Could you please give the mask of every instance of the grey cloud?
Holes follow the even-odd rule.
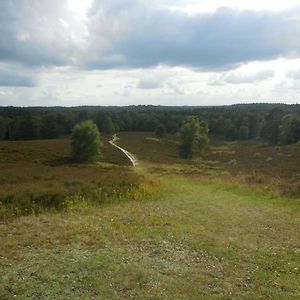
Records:
[[[88,60],[83,62],[88,68],[97,68],[101,69],[114,68],[137,68],[152,67],[157,65],[184,66],[202,70],[223,70],[233,68],[243,63],[255,60],[270,60],[279,57],[298,57],[300,53],[300,41],[294,38],[300,34],[299,7],[289,11],[279,12],[238,11],[226,8],[220,9],[212,13],[204,13],[192,16],[173,12],[148,3],[150,1],[124,0],[95,1],[90,13],[90,19],[89,30],[91,34],[90,39],[90,48],[89,53],[93,53]]]
[[[253,73],[243,73],[235,71],[223,73],[211,76],[208,81],[208,84],[218,86],[225,85],[226,83],[231,84],[251,84],[262,81],[270,79],[274,77],[274,71],[272,70],[263,70]]]
[[[172,81],[168,81],[170,82],[167,82],[167,87],[175,94],[179,95],[183,95],[185,94],[185,90],[180,86],[180,83]]]
[[[15,67],[12,67],[11,69],[7,66],[0,66],[0,86],[5,87],[32,87],[36,86],[36,82],[33,76],[21,74],[23,72]]]
[[[56,1],[50,0],[9,0],[0,2],[0,62],[16,62],[29,66],[70,65],[88,69],[147,68],[159,65],[178,66],[184,66],[205,71],[214,70],[226,70],[247,62],[255,60],[270,60],[279,57],[300,57],[300,40],[295,38],[300,35],[299,17],[300,7],[288,11],[276,12],[239,11],[227,8],[219,9],[213,12],[190,15],[169,10],[165,6],[184,2],[180,0],[166,0],[156,1],[138,0],[95,0],[89,12],[87,21],[78,21],[74,15],[68,10],[67,0]]]
[[[143,77],[139,79],[137,86],[137,88],[142,89],[153,89],[166,88],[168,94],[170,94],[170,90],[172,94],[184,95],[185,91],[183,90],[178,82],[170,79],[166,76],[158,76],[150,75],[152,76]]]
[[[146,78],[141,78],[138,82],[137,87],[141,89],[155,89],[160,88],[162,87],[164,83],[161,79],[162,78],[148,77],[144,77]]]
[[[72,23],[71,16],[67,9],[66,0],[55,1],[49,0],[16,0],[12,1],[6,0],[0,2],[0,61],[9,62],[15,62],[30,66],[64,65],[69,63],[71,57],[75,55],[73,51],[77,51],[76,46],[72,38],[72,33],[69,29],[65,27],[66,22]]]
[[[234,72],[236,73],[230,73],[225,79],[226,82],[229,83],[235,84],[248,83],[253,83],[270,79],[274,77],[274,71],[272,70],[262,70],[264,71],[259,71],[255,73],[251,73],[241,74]]]

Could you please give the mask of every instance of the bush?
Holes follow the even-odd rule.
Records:
[[[179,152],[180,157],[187,159],[191,159],[194,155],[198,153],[202,154],[206,148],[209,142],[208,133],[208,128],[207,123],[200,120],[194,116],[190,116],[185,118],[179,132],[179,136],[181,141],[180,143]]]
[[[92,120],[88,120],[82,122],[78,124],[73,128],[72,135],[72,147],[73,157],[76,161],[81,162],[95,162],[99,160],[101,156],[100,148],[102,144],[99,131],[96,124],[91,121]]]
[[[158,125],[157,126],[155,130],[155,135],[160,138],[162,138],[166,136],[166,129],[164,125],[160,124]]]

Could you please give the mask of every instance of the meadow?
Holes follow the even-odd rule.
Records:
[[[102,162],[92,165],[81,165],[72,161],[71,144],[69,139],[58,139],[56,140],[18,141],[9,142],[5,141],[0,142],[0,218],[4,218],[30,214],[36,214],[46,210],[51,210],[55,211],[73,209],[77,207],[104,203],[132,197],[138,198],[147,197],[147,184],[144,178],[128,167],[130,163],[125,155],[109,144],[106,138],[104,142]],[[149,182],[149,191],[151,188],[151,182]]]
[[[168,135],[168,137],[161,139],[157,138],[151,133],[128,133],[120,133],[121,140],[120,144],[133,153],[140,157],[143,163],[147,165],[155,173],[164,173],[188,175],[205,179],[212,179],[215,181],[220,181],[224,184],[229,183],[233,183],[237,185],[248,186],[273,193],[297,199],[299,200],[300,196],[300,146],[295,144],[290,145],[272,146],[260,140],[236,141],[232,142],[221,139],[211,138],[210,145],[203,157],[197,157],[192,160],[187,160],[179,158],[178,153],[178,146],[179,142],[176,135]]]
[[[106,142],[102,162],[96,165],[78,165],[70,160],[70,144],[67,139],[42,141],[0,143],[1,187],[1,198],[11,194],[20,197],[28,192],[37,195],[59,191],[64,200],[79,194],[85,201],[73,202],[71,206],[49,208],[41,205],[40,210],[3,215],[0,225],[0,299],[7,299],[236,299],[300,299],[300,212],[299,197],[296,187],[289,196],[283,187],[287,184],[297,185],[299,172],[299,149],[294,146],[271,147],[255,142],[230,143],[212,139],[210,148],[204,157],[188,161],[178,158],[176,137],[170,136],[160,140],[151,133],[127,133],[120,134],[119,144],[138,158],[138,168],[134,169],[123,154]],[[105,190],[106,196],[99,197],[99,190]]]

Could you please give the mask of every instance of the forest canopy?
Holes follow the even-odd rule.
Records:
[[[87,120],[92,120],[104,136],[120,131],[153,131],[159,136],[178,132],[187,116],[195,116],[208,124],[209,135],[231,140],[243,140],[261,138],[272,144],[284,144],[295,143],[300,140],[300,105],[272,104],[259,104],[243,104],[227,106],[197,107],[180,107],[148,106],[108,107],[92,107],[87,106],[66,108],[67,107],[30,107],[26,108],[10,107],[0,107],[0,139],[11,140],[49,139],[70,136],[72,129],[77,123]]]

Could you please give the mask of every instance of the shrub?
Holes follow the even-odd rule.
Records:
[[[92,120],[88,120],[82,122],[78,124],[73,128],[72,135],[72,147],[73,157],[76,161],[81,162],[95,162],[99,160],[101,156],[100,149],[102,145],[99,131],[96,124],[91,121]]]
[[[181,142],[179,150],[180,157],[187,159],[191,159],[194,155],[198,153],[202,154],[206,148],[209,142],[208,133],[208,128],[207,123],[200,120],[194,116],[189,116],[184,119],[182,127],[180,128],[179,135]]]
[[[162,138],[166,136],[166,129],[164,125],[160,124],[158,125],[157,126],[155,130],[155,135],[160,138]]]

